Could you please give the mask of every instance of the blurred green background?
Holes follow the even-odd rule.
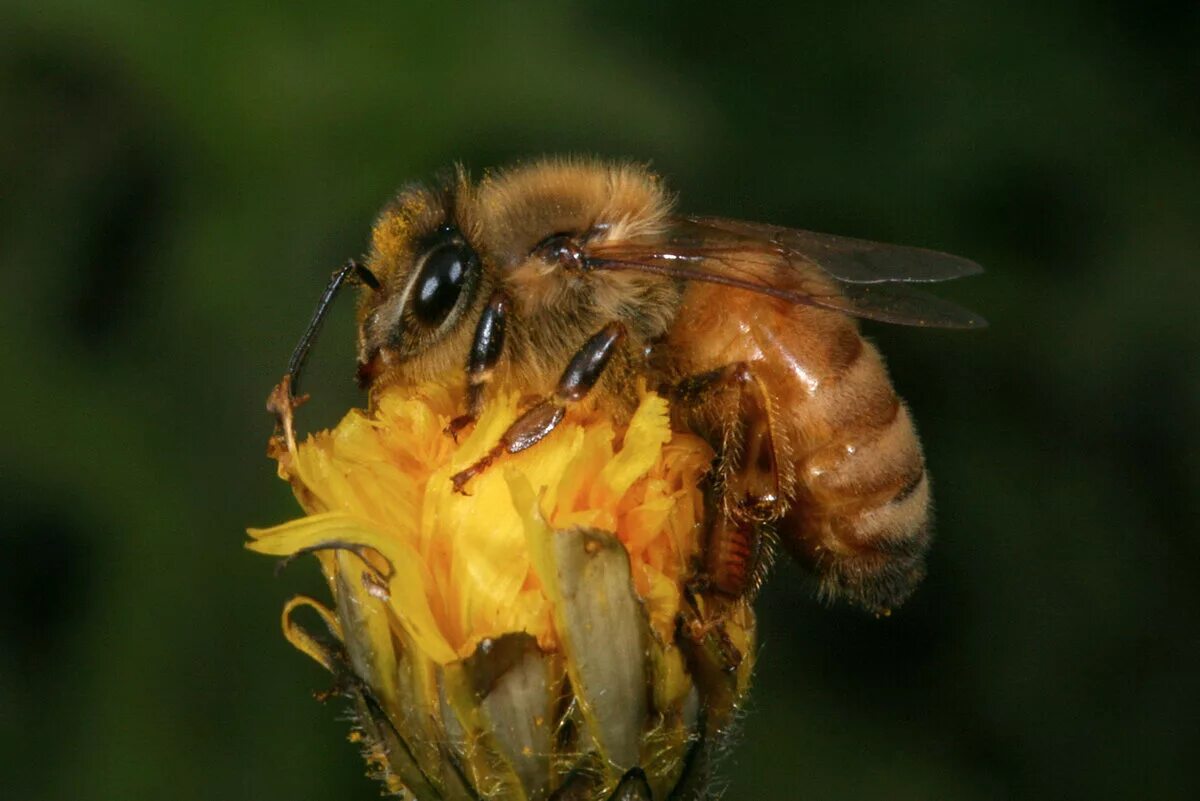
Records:
[[[681,195],[684,209],[939,248],[976,258],[989,273],[943,290],[992,320],[980,335],[870,327],[919,421],[936,485],[939,528],[928,581],[909,605],[886,621],[816,605],[792,565],[779,568],[762,601],[762,650],[754,698],[724,772],[730,799],[1200,799],[1200,539],[1200,325],[1195,311],[1200,260],[1200,7],[1194,2],[1060,4],[862,3],[785,10],[746,3],[442,4],[179,4],[6,0],[0,7],[0,345],[3,521],[0,586],[0,782],[8,799],[374,799],[339,706],[311,700],[329,679],[281,639],[277,613],[291,592],[322,590],[304,562],[275,577],[272,561],[242,551],[243,528],[288,520],[296,506],[262,453],[271,424],[262,406],[332,267],[363,249],[372,215],[395,187],[460,159],[477,170],[524,156],[573,151],[651,160]],[[302,422],[327,425],[354,403],[351,304],[343,303],[328,327],[307,383],[318,395]]]

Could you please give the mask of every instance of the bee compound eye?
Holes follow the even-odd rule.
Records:
[[[417,320],[424,325],[431,327],[440,326],[456,306],[476,261],[475,253],[465,242],[452,241],[437,245],[429,252],[423,261],[413,289],[412,311]]]

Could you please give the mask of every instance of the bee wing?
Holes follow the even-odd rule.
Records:
[[[793,302],[826,308],[865,318],[903,325],[968,329],[985,327],[986,321],[974,312],[912,286],[976,274],[983,270],[970,260],[934,251],[878,243],[787,228],[709,217],[674,218],[666,232],[652,241],[599,242],[588,247],[585,258],[591,269],[633,270],[726,285]]]
[[[879,243],[823,233],[713,217],[684,217],[677,220],[672,230],[675,238],[722,238],[750,243],[756,242],[768,245],[792,260],[798,259],[807,261],[841,282],[861,284],[892,283],[931,283],[979,274],[984,270],[977,263],[961,257],[927,249]]]

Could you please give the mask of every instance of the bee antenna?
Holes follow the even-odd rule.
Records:
[[[293,351],[288,363],[287,374],[290,380],[290,391],[294,398],[298,393],[299,379],[312,347],[334,299],[344,283],[348,280],[361,282],[372,289],[378,289],[380,285],[376,276],[367,268],[354,259],[350,259],[343,266],[333,273],[329,282],[321,296],[307,328]]]

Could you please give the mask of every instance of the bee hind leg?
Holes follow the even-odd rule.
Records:
[[[776,538],[773,524],[786,510],[786,495],[778,450],[780,441],[774,431],[774,404],[764,383],[749,362],[735,362],[717,369],[686,377],[659,390],[677,405],[691,408],[698,418],[717,421],[719,451],[712,486],[715,501],[712,505],[702,581],[726,596],[739,597],[756,594],[773,562]]]
[[[584,399],[598,381],[626,334],[625,326],[619,322],[611,322],[590,338],[575,354],[561,377],[554,393],[535,404],[510,425],[493,448],[477,462],[451,478],[456,491],[462,493],[467,482],[486,469],[504,453],[517,453],[534,445],[554,430],[564,417],[568,407]]]

